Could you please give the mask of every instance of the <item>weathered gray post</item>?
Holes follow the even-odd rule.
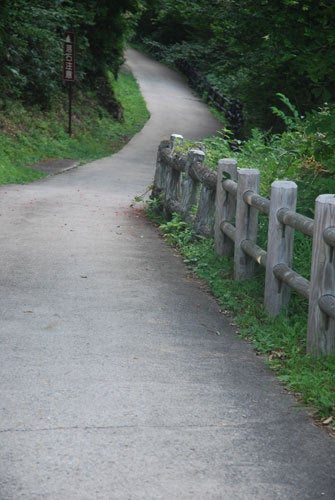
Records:
[[[200,185],[200,179],[197,179],[192,173],[192,169],[193,165],[197,162],[204,163],[205,158],[205,154],[203,151],[196,149],[191,149],[188,153],[185,170],[185,179],[183,182],[182,194],[181,211],[184,218],[188,219],[191,214],[193,208],[198,206],[198,201],[199,191]]]
[[[234,264],[234,276],[236,280],[242,280],[251,278],[254,273],[254,260],[244,252],[241,246],[242,241],[247,239],[256,243],[257,238],[258,222],[258,210],[249,206],[244,200],[244,194],[250,190],[258,195],[259,189],[260,175],[258,169],[240,169],[238,172],[237,199],[236,208],[236,224],[235,241]]]
[[[170,151],[170,141],[166,140],[162,140],[158,148],[155,173],[153,185],[152,196],[154,199],[161,195],[165,191],[166,179],[167,163],[165,157],[167,151]]]
[[[216,187],[217,181],[217,172],[208,167],[208,172],[202,178],[202,185],[200,193],[198,208],[196,219],[196,232],[208,238],[213,236],[215,208]]]
[[[284,264],[290,268],[292,267],[294,233],[294,229],[281,223],[278,219],[277,214],[281,209],[286,208],[294,211],[296,206],[297,192],[297,186],[294,182],[288,181],[276,181],[272,183],[271,190],[268,236],[267,255],[265,289],[264,306],[269,313],[274,316],[278,314],[282,308],[287,306],[290,298],[290,288],[276,278],[273,272],[274,268],[277,264]]]
[[[182,135],[176,134],[172,134],[170,137],[170,146],[172,153],[176,147],[182,145],[184,139]]]
[[[177,169],[173,168],[173,157],[176,146],[181,145],[183,141],[183,136],[176,134],[172,134],[170,138],[170,160],[172,160],[169,166],[165,172],[166,177],[165,190],[165,209],[169,217],[174,211],[178,211],[178,205],[180,200],[181,192],[181,171]]]
[[[236,209],[236,197],[232,196],[229,192],[225,190],[222,184],[226,177],[229,178],[234,181],[237,181],[237,162],[233,159],[223,159],[218,162],[216,198],[215,221],[214,230],[215,250],[218,255],[223,255],[232,256],[234,253],[234,243],[230,238],[221,231],[221,225],[223,221],[227,221],[233,223],[235,219]]]
[[[335,353],[335,257],[334,253],[335,241],[335,195],[320,195],[316,200],[315,210],[312,261],[311,278],[311,287],[309,305],[308,334],[307,337],[307,351],[314,356],[333,354]]]

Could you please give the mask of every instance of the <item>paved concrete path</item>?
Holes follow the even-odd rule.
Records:
[[[25,186],[0,187],[1,262],[0,275],[1,334],[0,339],[0,500],[191,499],[335,499],[335,450],[334,441],[314,425],[305,412],[296,408],[294,399],[284,391],[247,343],[239,339],[219,311],[216,302],[190,277],[180,258],[130,204],[134,196],[143,192],[151,181],[158,142],[173,132],[196,138],[213,133],[218,126],[201,102],[191,94],[181,77],[131,50],[128,54],[128,63],[138,78],[152,115],[144,129],[118,154],[54,177]]]

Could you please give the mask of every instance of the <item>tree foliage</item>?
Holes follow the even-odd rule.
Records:
[[[222,91],[231,97],[240,99],[244,105],[245,117],[249,127],[260,126],[266,128],[279,126],[281,121],[272,114],[271,107],[279,104],[275,94],[281,93],[288,97],[301,114],[333,100],[335,92],[335,4],[330,0],[198,0],[191,2],[183,0],[40,0],[0,0],[0,99],[17,98],[47,106],[62,85],[61,72],[64,31],[73,27],[76,33],[76,64],[78,84],[94,86],[98,78],[103,77],[108,67],[116,75],[122,61],[126,37],[134,25],[134,20],[141,13],[137,31],[140,36],[149,39],[151,46],[158,47],[170,62],[185,56]]]
[[[276,93],[285,94],[298,109],[302,113],[333,99],[335,91],[335,68],[333,63],[335,54],[335,4],[330,0],[200,0],[193,2],[181,0],[169,1],[157,0],[147,2],[147,9],[139,24],[139,35],[161,45],[166,56],[171,60],[183,54],[212,79],[214,83],[231,96],[240,98],[245,106],[246,116],[250,124],[266,127],[273,127],[273,118],[270,108],[276,101]]]
[[[32,0],[2,0],[0,4],[0,93],[2,99],[19,97],[29,102],[36,102],[46,107],[62,84],[61,73],[64,31],[74,28],[76,35],[76,62],[78,82],[94,84],[95,78],[104,75],[108,67],[116,74],[123,60],[124,45],[128,30],[132,22],[131,14],[138,9],[137,0]]]

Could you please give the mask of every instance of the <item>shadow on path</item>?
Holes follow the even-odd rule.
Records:
[[[137,77],[151,113],[151,120],[122,150],[113,156],[26,186],[4,186],[0,188],[1,259],[0,278],[0,374],[1,392],[0,415],[0,500],[129,499],[331,499],[335,498],[334,466],[335,456],[334,442],[314,426],[304,410],[298,409],[292,396],[286,393],[246,342],[241,341],[220,312],[216,303],[188,273],[182,261],[137,210],[130,208],[134,196],[145,191],[152,180],[158,143],[173,132],[196,139],[214,133],[219,126],[201,101],[194,97],[181,76],[131,49],[127,55],[127,63]]]

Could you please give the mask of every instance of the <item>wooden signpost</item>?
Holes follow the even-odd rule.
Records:
[[[75,35],[73,31],[69,31],[64,33],[63,58],[63,81],[67,83],[69,100],[68,113],[69,120],[68,123],[68,132],[71,137],[72,131],[72,85],[75,80]]]

